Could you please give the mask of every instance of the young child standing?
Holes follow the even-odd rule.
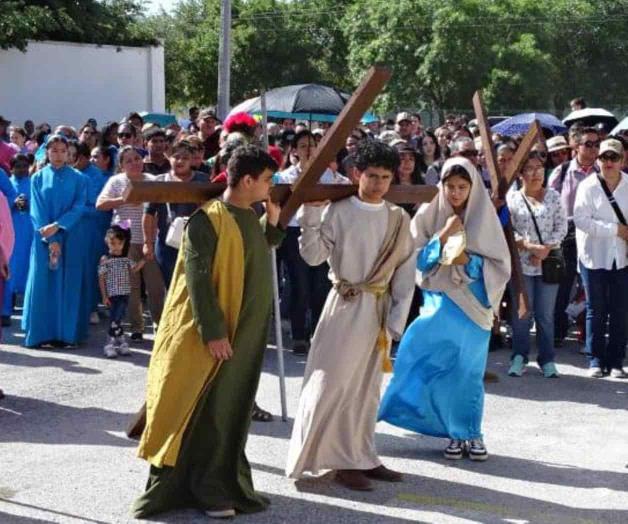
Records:
[[[118,355],[130,355],[128,344],[125,339],[122,327],[122,322],[127,310],[131,288],[130,283],[130,273],[139,271],[144,266],[144,259],[134,264],[128,257],[130,238],[130,232],[120,225],[113,225],[107,231],[105,239],[109,251],[108,255],[103,255],[100,261],[98,270],[100,291],[102,296],[102,301],[110,310],[110,319],[109,340],[104,349],[104,353],[107,358],[114,358]]]

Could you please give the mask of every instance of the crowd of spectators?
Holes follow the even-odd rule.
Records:
[[[190,108],[187,125],[174,124],[164,127],[145,121],[137,112],[99,127],[93,118],[78,128],[27,121],[20,127],[0,117],[0,210],[7,208],[1,227],[0,257],[3,291],[2,326],[10,326],[18,304],[23,303],[22,326],[27,347],[76,346],[87,338],[88,326],[102,321],[103,305],[112,307],[106,288],[113,282],[103,266],[120,253],[110,226],[125,230],[129,236],[124,251],[129,282],[127,319],[131,340],[140,343],[145,333],[143,304],[147,304],[152,322],[157,327],[178,254],[173,227],[194,213],[195,204],[126,203],[123,195],[133,181],[192,182],[226,182],[225,168],[235,148],[267,138],[268,150],[280,167],[274,183],[295,183],[329,126],[287,119],[269,123],[265,131],[258,120],[246,114],[234,114],[222,122],[213,109]],[[534,321],[538,351],[537,362],[546,377],[557,377],[555,348],[560,347],[579,317],[576,330],[584,344],[592,377],[611,376],[625,378],[624,365],[628,303],[628,227],[624,218],[628,213],[628,132],[609,138],[603,126],[592,127],[573,126],[566,135],[553,136],[546,130],[546,140],[535,145],[504,202],[496,203],[500,214],[511,218],[531,307],[529,317],[519,319],[513,306],[502,318],[512,331],[511,377],[522,376],[530,354],[530,329]],[[395,181],[399,185],[438,184],[443,163],[450,156],[463,156],[475,164],[489,190],[490,181],[479,131],[462,115],[447,115],[442,125],[434,129],[424,127],[419,113],[402,111],[390,120],[356,127],[319,182],[329,184],[357,183],[353,155],[361,140],[382,140],[395,148],[401,158]],[[299,226],[293,221],[277,254],[282,278],[282,312],[290,322],[294,353],[306,354],[330,285],[327,264],[308,266],[298,252]],[[498,166],[504,172],[510,165],[522,137],[493,135]],[[546,278],[545,260],[562,254],[565,266],[558,280]],[[120,331],[112,325],[106,355],[128,354],[120,347]],[[496,328],[493,345],[510,343]],[[407,213],[414,214],[416,206],[405,206]],[[415,314],[421,303],[417,292]]]

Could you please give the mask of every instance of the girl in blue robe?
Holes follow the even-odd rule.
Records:
[[[2,317],[3,325],[10,325],[10,317],[13,311],[13,303],[15,294],[24,294],[28,275],[30,252],[33,236],[33,225],[29,213],[31,186],[31,180],[29,176],[29,161],[26,155],[18,154],[11,161],[12,176],[9,180],[16,198],[10,202],[13,225],[15,233],[15,243],[10,262],[10,278],[6,283],[5,287]]]
[[[428,205],[421,208],[412,221],[412,232],[419,249],[417,264],[417,283],[423,290],[425,303],[420,313],[402,337],[394,369],[394,374],[380,406],[379,419],[422,434],[451,439],[445,453],[445,458],[460,459],[466,451],[472,460],[484,460],[488,457],[481,432],[484,394],[483,380],[494,313],[498,311],[500,299],[510,276],[510,257],[501,226],[494,207],[474,166],[465,158],[457,157],[448,160],[443,167],[438,196]],[[460,240],[463,232],[466,238],[466,248],[452,260],[444,251],[448,241]]]
[[[85,240],[78,225],[85,209],[87,194],[87,181],[85,176],[66,164],[68,140],[60,135],[52,135],[46,143],[47,155],[50,163],[32,176],[30,213],[35,231],[31,251],[29,276],[27,280],[22,327],[26,332],[25,345],[30,348],[50,344],[54,346],[74,346],[79,342],[86,329],[81,327],[79,315],[82,306],[81,287],[83,281]]]
[[[75,166],[87,179],[87,195],[85,208],[80,226],[84,232],[84,241],[85,248],[83,253],[85,264],[84,280],[82,289],[83,295],[81,317],[81,327],[87,329],[90,319],[90,314],[97,311],[97,306],[100,295],[98,284],[98,267],[100,259],[107,251],[105,240],[106,232],[111,222],[112,212],[99,211],[95,208],[96,200],[109,177],[98,167],[90,162],[91,151],[86,144],[80,143],[77,146],[77,160]]]

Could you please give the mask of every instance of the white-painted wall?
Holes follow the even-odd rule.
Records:
[[[54,126],[63,123],[76,126],[83,124],[90,117],[96,118],[100,127],[110,120],[119,120],[131,111],[165,112],[164,47],[130,47],[45,41],[41,42],[30,42],[25,53],[15,49],[0,50],[0,114],[19,126],[28,118],[37,124],[45,121]]]

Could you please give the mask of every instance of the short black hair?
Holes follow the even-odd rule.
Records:
[[[579,145],[580,143],[585,136],[585,135],[590,134],[594,134],[599,137],[600,133],[599,130],[593,127],[583,127],[578,130],[574,136],[574,137]]]
[[[396,149],[383,142],[369,139],[360,141],[357,146],[357,150],[355,154],[355,165],[360,172],[363,172],[370,167],[378,167],[388,169],[394,174],[398,168],[400,161],[399,155]]]
[[[165,131],[161,128],[157,127],[153,127],[149,129],[142,135],[147,142],[157,137],[161,137],[165,140],[167,140],[167,136]]]
[[[91,150],[88,144],[87,144],[83,142],[77,142],[76,145],[77,153],[77,157],[82,157],[87,158],[89,159],[91,155]]]
[[[314,135],[311,131],[307,129],[304,129],[294,134],[292,138],[291,146],[296,149],[298,143],[302,138],[306,137],[310,137],[314,140]]]
[[[570,101],[570,105],[579,105],[582,109],[587,108],[587,104],[584,98],[582,97],[576,97]]]
[[[112,237],[117,239],[123,242],[122,256],[124,257],[128,256],[129,248],[131,237],[131,233],[129,229],[126,229],[114,223],[106,232],[106,238]]]
[[[264,171],[268,169],[274,172],[279,168],[273,158],[265,151],[258,146],[250,145],[243,145],[235,149],[228,162],[227,167],[228,187],[236,187],[240,181],[244,176],[249,175],[256,180]]]

